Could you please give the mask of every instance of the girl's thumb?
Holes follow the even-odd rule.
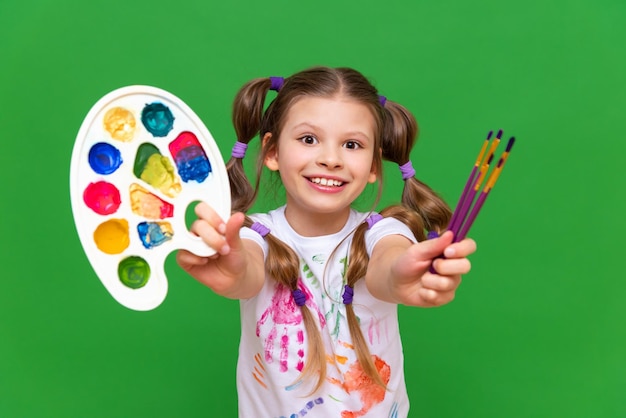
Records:
[[[239,232],[243,225],[245,219],[245,215],[241,212],[237,212],[232,215],[229,219],[226,224],[225,238],[227,243],[232,250],[239,250],[242,244],[240,239]]]

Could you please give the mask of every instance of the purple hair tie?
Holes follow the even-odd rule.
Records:
[[[236,141],[232,149],[231,156],[235,158],[243,159],[245,156],[248,145],[239,141]]]
[[[383,216],[378,213],[373,213],[373,214],[367,217],[366,220],[366,221],[368,225],[368,229],[370,229],[379,221],[383,219]]]
[[[292,291],[292,295],[295,302],[297,306],[304,306],[306,302],[306,296],[304,292],[300,289],[299,288],[297,289]]]
[[[270,233],[270,229],[258,222],[254,222],[251,226],[250,228],[254,231],[258,233],[262,237],[264,237]]]
[[[379,103],[384,107],[386,103],[387,99],[385,96],[381,95],[379,95]]]
[[[343,303],[346,305],[352,304],[353,299],[354,289],[350,286],[346,284],[344,287],[343,299]]]
[[[433,239],[439,237],[439,236],[438,232],[433,230],[434,231],[429,231],[427,234],[427,239]]]
[[[276,91],[278,92],[282,87],[284,82],[284,78],[282,77],[269,77],[271,82],[270,89],[271,90]]]
[[[427,239],[434,239],[439,237],[439,233],[437,231],[433,230],[427,233]],[[429,268],[430,273],[434,274],[438,274],[433,265],[433,263],[432,262]]]
[[[403,165],[400,165],[399,168],[402,174],[402,180],[406,180],[415,176],[415,171],[412,165],[412,163],[409,159],[409,161]]]

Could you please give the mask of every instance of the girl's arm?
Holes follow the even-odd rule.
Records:
[[[373,296],[385,301],[414,306],[430,307],[443,305],[453,300],[455,292],[461,281],[461,275],[469,272],[471,267],[470,262],[466,257],[475,252],[476,248],[475,242],[469,238],[453,244],[453,232],[447,231],[440,237],[414,244],[401,235],[390,235],[379,240],[373,250],[369,263],[365,279],[368,289]],[[433,274],[428,270],[432,263],[438,274]],[[436,258],[443,253],[446,258]]]
[[[179,250],[176,257],[178,264],[195,279],[204,284],[220,295],[235,299],[245,299],[253,297],[260,291],[265,279],[264,259],[261,247],[257,244],[250,240],[242,240],[238,235],[244,221],[244,214],[235,212],[225,223],[207,203],[199,203],[195,209],[198,218],[193,224],[190,231],[202,238],[205,243],[217,251],[215,255],[208,257],[201,257],[185,250]]]

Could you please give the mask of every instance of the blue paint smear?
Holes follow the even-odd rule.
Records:
[[[88,160],[93,171],[99,174],[106,175],[110,174],[116,171],[123,162],[120,151],[114,146],[108,143],[102,142],[93,145],[89,151]]]
[[[193,180],[199,183],[203,182],[208,176],[212,172],[212,168],[210,162],[205,155],[201,147],[193,146],[189,146],[179,151],[175,159],[178,172],[182,180],[186,182]]]
[[[307,402],[305,407],[300,410],[299,412],[293,413],[288,416],[282,415],[278,418],[296,418],[304,416],[308,414],[308,410],[309,412],[315,405],[319,405],[324,403],[324,401],[322,397],[315,399],[312,401]]]
[[[141,120],[145,128],[155,137],[164,137],[173,129],[174,116],[168,107],[162,103],[157,102],[146,105],[142,111]]]
[[[138,232],[143,245],[145,248],[150,249],[160,245],[172,239],[172,234],[167,231],[163,231],[158,223],[154,222],[140,222],[137,227]]]

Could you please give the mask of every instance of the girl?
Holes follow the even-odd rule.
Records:
[[[450,217],[450,208],[427,186],[416,179],[409,158],[418,130],[414,117],[403,107],[382,97],[363,75],[353,69],[316,67],[284,79],[277,77],[254,79],[241,88],[233,105],[233,121],[238,140],[228,165],[233,201],[233,215],[224,221],[205,202],[196,206],[197,219],[190,229],[218,252],[208,259],[180,250],[176,259],[183,269],[220,295],[240,300],[242,329],[237,374],[240,417],[407,417],[409,408],[403,373],[403,356],[397,316],[397,304],[428,307],[450,303],[462,277],[471,267],[466,257],[475,251],[475,243],[470,238],[454,244],[452,233],[447,231],[438,238],[425,240],[425,230],[443,232]],[[405,183],[402,204],[378,212],[360,213],[350,207],[368,184],[378,182],[378,197],[381,192],[383,159],[399,163]],[[263,167],[278,173],[286,192],[286,204],[266,214],[244,215],[255,201]],[[262,142],[254,188],[245,176],[242,162],[248,142],[258,135]],[[267,91],[276,90],[278,94],[263,112]]]

